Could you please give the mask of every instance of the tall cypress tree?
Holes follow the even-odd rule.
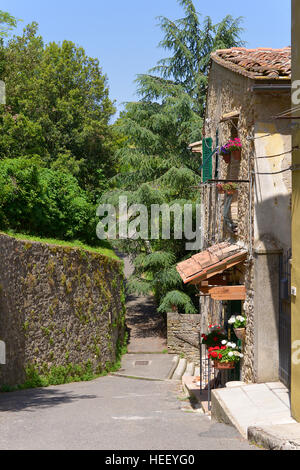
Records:
[[[140,100],[136,102],[127,103],[126,108],[115,126],[125,138],[123,147],[116,153],[122,170],[114,179],[115,188],[102,199],[108,202],[116,202],[120,194],[127,195],[129,203],[140,203],[147,206],[149,216],[151,204],[196,204],[199,200],[199,191],[193,189],[200,181],[200,160],[192,156],[188,148],[188,144],[201,139],[210,54],[216,49],[243,45],[240,39],[241,27],[241,18],[234,19],[228,15],[217,25],[208,17],[201,22],[192,0],[178,0],[185,13],[184,18],[174,21],[164,17],[159,17],[159,24],[165,36],[159,45],[171,53],[170,57],[163,59],[147,74],[139,75],[136,81]],[[129,284],[130,290],[139,293],[154,293],[157,299],[159,312],[167,312],[174,306],[186,313],[195,313],[197,303],[193,287],[183,287],[175,265],[192,254],[185,249],[186,240],[165,240],[161,237],[156,240],[128,240],[121,242],[121,249],[131,254],[134,260],[135,270]],[[172,219],[173,229],[177,222]]]

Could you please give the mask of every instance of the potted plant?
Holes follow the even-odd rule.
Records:
[[[230,163],[231,155],[230,151],[225,147],[227,146],[222,146],[220,150],[220,154],[223,158],[225,162],[225,163],[229,164]]]
[[[211,324],[213,325],[209,325],[209,332],[206,334],[202,334],[202,344],[206,344],[207,348],[213,347],[221,345],[222,339],[223,341],[226,337],[224,330],[219,325]]]
[[[232,195],[237,191],[238,187],[239,186],[235,183],[227,183],[223,185],[223,188],[226,194],[231,195]]]
[[[236,364],[240,361],[243,355],[238,349],[236,344],[228,341],[224,339],[221,343],[221,346],[212,347],[208,349],[208,357],[212,359],[214,364],[215,369],[224,370],[234,369]]]
[[[216,185],[216,186],[219,194],[223,194],[225,193],[225,189],[223,188],[223,184],[219,183]]]
[[[238,138],[233,139],[235,140],[229,140],[225,146],[225,147],[229,153],[230,152],[232,157],[236,160],[240,160],[241,158],[241,153],[242,147],[241,140]]]
[[[234,331],[237,338],[244,341],[246,329],[246,317],[245,317],[241,315],[236,315],[238,316],[233,315],[228,321],[229,324],[233,326]]]

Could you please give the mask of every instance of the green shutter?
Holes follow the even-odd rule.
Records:
[[[203,153],[203,158],[202,177],[202,181],[205,182],[208,180],[212,179],[212,161],[213,149],[212,151],[213,141],[211,137],[209,138],[204,138],[203,141],[202,151]]]

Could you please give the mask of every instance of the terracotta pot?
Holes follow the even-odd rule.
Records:
[[[217,361],[214,361],[214,368],[221,370],[227,370],[234,369],[235,367],[235,363],[234,361],[226,363],[222,363]]]
[[[231,156],[236,160],[241,160],[241,150],[235,150],[231,152]]]
[[[231,155],[229,154],[225,155],[222,155],[225,162],[225,163],[229,164],[231,159]]]
[[[224,194],[225,192],[225,190],[223,188],[219,187],[217,187],[217,190],[219,194]]]
[[[243,341],[244,341],[246,332],[246,329],[244,328],[234,328],[235,336],[236,334],[237,338]]]

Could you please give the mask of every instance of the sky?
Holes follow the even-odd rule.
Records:
[[[122,110],[122,103],[137,100],[135,81],[137,74],[145,73],[162,58],[167,56],[168,52],[157,47],[159,42],[163,37],[156,18],[161,15],[175,20],[183,16],[183,10],[176,0],[25,0],[1,0],[1,9],[22,20],[15,32],[20,33],[26,24],[35,21],[39,24],[39,32],[47,43],[52,41],[59,42],[67,39],[84,48],[89,56],[98,58],[103,71],[107,75],[111,99],[116,101],[118,110]],[[291,25],[290,0],[194,0],[194,5],[203,17],[210,16],[215,24],[229,13],[234,17],[244,16],[243,26],[245,30],[242,36],[248,48],[265,47],[281,48],[290,45]]]

